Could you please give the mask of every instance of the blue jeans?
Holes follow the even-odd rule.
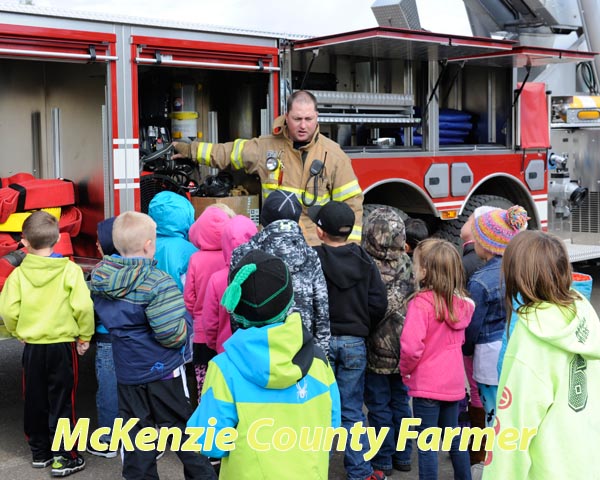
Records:
[[[379,470],[391,470],[394,464],[411,465],[412,441],[408,439],[405,449],[401,451],[395,450],[402,420],[406,418],[412,418],[412,412],[409,404],[408,389],[403,383],[400,373],[390,374],[379,374],[367,371],[365,385],[365,401],[368,411],[369,426],[374,427],[378,433],[382,427],[388,427],[389,431],[380,449],[371,462],[373,468]]]
[[[340,394],[342,426],[349,431],[355,422],[360,422],[366,427],[366,420],[363,409],[365,374],[367,362],[365,338],[350,336],[331,336],[329,347],[329,359],[337,381]],[[348,480],[362,480],[370,476],[373,470],[369,462],[364,460],[363,456],[369,449],[369,444],[366,434],[361,435],[362,451],[355,451],[350,448],[350,435],[347,443],[344,458],[344,464]]]
[[[118,402],[117,383],[111,342],[97,342],[96,347],[95,369],[98,386],[96,397],[96,402],[98,421],[98,427],[109,427],[112,429],[115,418],[118,416]],[[106,442],[110,442],[110,436],[102,435],[101,441]]]
[[[419,433],[430,427],[438,427],[442,428],[449,427],[453,428],[458,427],[458,401],[450,402],[414,397],[413,400],[413,410],[415,418],[419,418],[423,421],[416,429]],[[469,451],[459,451],[460,435],[454,437],[451,444],[450,455],[453,466],[455,480],[471,480]],[[426,451],[419,449],[418,453],[419,475],[419,480],[437,480],[438,476],[438,452],[432,450]]]

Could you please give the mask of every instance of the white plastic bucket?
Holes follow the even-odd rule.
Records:
[[[198,112],[174,112],[170,114],[171,120],[171,127],[172,137],[174,140],[184,138],[195,139],[198,135],[198,120],[199,116]]]

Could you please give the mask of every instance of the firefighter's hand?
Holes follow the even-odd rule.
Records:
[[[86,353],[89,348],[89,344],[90,345],[88,341],[83,342],[81,341],[77,341],[77,343],[76,347],[78,355],[82,356]]]
[[[172,156],[173,159],[184,158],[188,159],[191,158],[191,144],[183,142],[173,142],[173,146],[175,150],[177,153]]]

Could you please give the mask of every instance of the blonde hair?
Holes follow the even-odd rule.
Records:
[[[206,208],[218,208],[220,209],[227,214],[229,218],[232,218],[237,215],[233,209],[227,205],[223,203],[219,202],[217,202],[214,204]]]
[[[125,256],[139,252],[143,250],[145,243],[149,240],[155,240],[156,236],[156,224],[150,216],[139,212],[129,211],[121,214],[116,218],[113,227],[113,242],[116,249],[121,255]]]
[[[567,250],[563,241],[558,237],[547,232],[529,230],[519,233],[510,241],[505,251],[502,262],[502,271],[505,278],[507,313],[509,323],[514,308],[513,301],[518,305],[517,310],[543,302],[547,302],[570,309],[574,311],[574,302],[580,295],[571,289],[572,281],[572,270]]]
[[[59,230],[58,221],[55,217],[44,211],[39,210],[32,213],[24,222],[22,228],[22,236],[28,241],[30,246],[35,250],[52,247],[58,242],[59,236]]]
[[[437,238],[429,238],[420,242],[416,247],[414,253],[415,260],[425,272],[425,276],[419,281],[419,289],[424,290],[429,290],[433,292],[435,313],[436,319],[443,322],[447,316],[453,324],[459,321],[453,310],[453,300],[455,295],[468,296],[465,287],[465,279],[463,265],[459,254],[455,246],[445,240]]]

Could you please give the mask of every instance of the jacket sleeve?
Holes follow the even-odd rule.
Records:
[[[209,280],[204,299],[202,313],[202,322],[206,339],[206,345],[211,349],[217,351],[217,338],[219,322],[219,313],[220,297],[215,289],[214,273]]]
[[[155,338],[159,343],[168,348],[179,348],[185,345],[187,338],[186,311],[181,292],[172,278],[166,274],[154,286],[153,290],[154,296],[146,308],[146,315],[151,328],[154,332]]]
[[[329,342],[331,334],[330,327],[329,308],[329,304],[327,284],[321,266],[318,256],[315,251],[315,259],[313,273],[313,308],[314,316],[313,318],[315,343],[321,347],[327,356],[329,353]]]
[[[388,308],[387,291],[386,287],[382,279],[379,271],[375,263],[371,260],[370,276],[369,285],[368,298],[369,314],[371,322],[371,331],[383,319]]]
[[[238,417],[234,399],[232,393],[220,368],[214,361],[210,361],[208,367],[201,398],[201,402],[187,422],[187,427],[202,427],[206,428],[210,426],[208,420],[212,418],[216,419],[214,439],[223,428],[235,428],[238,424]],[[216,458],[222,458],[229,455],[228,451],[220,450],[214,444],[212,449],[204,449],[204,434],[199,438],[198,442],[203,445],[202,451],[203,455]]]
[[[183,296],[186,308],[190,314],[193,314],[197,299],[195,269],[193,268],[193,264],[192,259],[190,259],[185,280],[183,292]]]
[[[8,332],[14,335],[18,323],[21,306],[21,302],[18,272],[17,274],[15,269],[8,277],[3,288],[0,292],[0,316]]]
[[[334,373],[330,366],[328,366],[329,374],[329,379],[330,385],[329,385],[332,404],[332,417],[331,426],[335,428],[341,426],[341,402],[338,384],[337,384]]]
[[[480,282],[472,279],[468,285],[468,290],[471,297],[475,304],[475,309],[473,313],[471,321],[465,331],[465,342],[462,348],[463,354],[469,356],[473,355],[475,346],[476,343],[485,318],[486,318],[488,309],[487,295],[486,290]]]
[[[524,435],[524,429],[529,429],[530,432],[537,431],[554,400],[552,385],[543,381],[529,365],[519,360],[515,359],[510,369],[504,376],[505,381],[503,391],[498,390],[498,397],[499,407],[496,411],[498,424],[502,430],[516,428],[520,435]],[[491,463],[484,468],[484,479],[522,479],[529,478],[529,472],[532,462],[529,448],[510,450],[499,448],[495,441],[491,457]]]
[[[69,298],[74,318],[78,326],[79,331],[78,338],[83,341],[90,341],[94,332],[95,327],[94,308],[90,291],[85,281],[83,273],[80,267],[74,264],[70,265],[73,271],[73,282],[70,288],[70,294]]]
[[[235,170],[240,170],[244,169],[247,173],[253,174],[257,172],[260,156],[261,149],[258,137],[251,139],[237,139],[232,142],[222,143],[192,142],[191,151],[192,157],[196,159],[199,164],[218,168],[222,170],[230,166]]]
[[[420,306],[421,301],[418,297],[414,297],[408,304],[404,326],[401,334],[400,343],[401,350],[399,367],[402,377],[409,375],[413,372],[420,360],[424,352],[428,321],[428,315],[426,310]]]
[[[337,201],[342,201],[348,204],[355,214],[355,222],[353,230],[348,239],[349,241],[360,243],[362,234],[363,202],[364,198],[359,184],[351,164],[350,158],[340,149],[335,171],[332,178],[331,193],[331,199]]]

